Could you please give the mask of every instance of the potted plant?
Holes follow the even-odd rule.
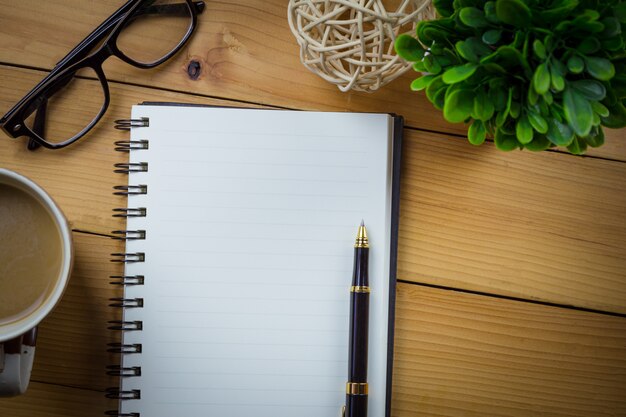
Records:
[[[419,22],[416,29],[417,39],[407,35],[398,37],[395,44],[396,51],[403,58],[414,63],[413,68],[421,74],[410,86],[414,91],[425,90],[427,97],[449,123],[469,122],[468,139],[474,145],[481,145],[488,135],[493,137],[498,148],[506,151],[521,148],[537,151],[556,146],[566,146],[571,153],[582,154],[588,146],[597,147],[604,143],[603,127],[617,128],[626,126],[626,2],[614,0],[433,0],[439,16],[436,20]]]

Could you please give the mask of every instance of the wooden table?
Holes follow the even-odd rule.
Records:
[[[112,58],[105,66],[113,100],[106,116],[91,136],[68,150],[27,152],[23,140],[13,141],[0,134],[0,165],[31,177],[51,193],[68,216],[74,231],[76,261],[71,283],[60,305],[41,325],[35,368],[27,395],[0,401],[0,416],[97,416],[116,405],[102,396],[105,388],[118,382],[105,374],[105,365],[119,360],[106,352],[106,343],[114,340],[105,323],[120,314],[107,306],[109,297],[121,295],[107,283],[109,275],[121,273],[119,266],[109,262],[109,253],[122,251],[123,244],[109,238],[110,231],[124,228],[124,223],[110,215],[112,208],[126,205],[122,197],[112,195],[112,186],[125,180],[112,172],[113,163],[125,161],[126,156],[113,151],[113,142],[127,136],[111,128],[114,119],[127,117],[132,103],[153,100],[314,110],[396,112],[407,117],[403,163],[393,401],[393,416],[626,416],[626,130],[609,132],[606,146],[579,157],[560,151],[501,153],[490,142],[477,149],[466,142],[463,126],[446,123],[421,94],[409,92],[409,73],[374,94],[343,93],[302,67],[297,45],[287,26],[286,1],[274,0],[209,1],[191,43],[176,57],[156,70],[138,70]],[[0,113],[5,111],[43,77],[66,52],[124,2],[120,0],[89,2],[81,0],[0,0]],[[201,68],[198,78],[188,76],[189,64]]]

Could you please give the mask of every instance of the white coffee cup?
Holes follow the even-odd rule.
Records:
[[[18,395],[24,393],[27,389],[33,364],[37,326],[53,309],[62,297],[70,276],[73,262],[73,251],[71,231],[66,219],[59,208],[52,199],[42,188],[26,177],[9,170],[0,168],[0,209],[5,205],[5,214],[14,212],[12,206],[9,210],[11,187],[24,192],[29,196],[24,201],[28,204],[39,205],[37,209],[43,208],[50,216],[56,226],[61,244],[59,253],[61,258],[54,276],[50,276],[45,295],[41,296],[36,306],[14,320],[0,321],[0,397]],[[0,265],[0,273],[9,276],[9,264],[12,260],[5,261],[6,265]],[[1,236],[3,229],[0,229],[0,238],[9,243],[12,236]],[[4,298],[13,296],[7,288],[15,288],[6,285]],[[24,276],[19,285],[28,285],[29,276]],[[3,230],[15,230],[8,227]],[[4,277],[0,275],[0,284]],[[24,275],[28,275],[26,270]]]

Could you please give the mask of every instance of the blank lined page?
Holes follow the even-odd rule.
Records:
[[[124,319],[143,321],[143,331],[126,332],[123,343],[142,343],[142,353],[124,356],[123,366],[142,366],[142,376],[123,379],[123,390],[141,389],[141,400],[122,402],[122,412],[141,412],[142,417],[176,416],[263,417],[337,417],[344,402],[347,377],[349,296],[352,275],[354,243],[359,222],[364,219],[370,239],[370,265],[371,293],[369,367],[370,416],[385,416],[387,370],[391,202],[392,118],[384,114],[329,113],[141,105],[133,107],[132,118],[149,117],[149,127],[132,128],[132,140],[148,139],[150,149],[131,152],[131,162],[148,162],[148,172],[129,174],[129,185],[147,184],[147,195],[129,196],[128,207],[147,207],[146,218],[128,218],[129,230],[146,230],[146,240],[127,241],[127,252],[145,252],[145,262],[127,264],[126,275],[144,274],[146,285],[126,287],[126,298],[144,298],[144,308],[126,309]]]

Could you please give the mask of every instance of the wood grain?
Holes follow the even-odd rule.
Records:
[[[299,61],[299,48],[288,26],[285,0],[244,0],[238,1],[206,1],[206,10],[200,15],[197,31],[185,49],[174,59],[155,70],[148,71],[135,68],[116,59],[109,60],[105,65],[107,76],[112,80],[224,98],[297,109],[378,112],[392,112],[405,116],[409,126],[423,129],[465,135],[467,130],[463,125],[445,123],[439,110],[434,109],[422,93],[410,92],[409,85],[416,73],[409,72],[373,94],[352,92],[343,94],[335,87],[307,70]],[[0,0],[0,62],[49,69],[103,20],[124,2],[120,0],[89,2],[78,0],[53,0],[42,3],[36,0],[26,0],[15,2]],[[626,131],[607,130],[607,144],[599,149],[592,149],[587,154],[626,161]],[[192,61],[200,65],[199,77],[190,77],[187,68]]]
[[[102,416],[105,410],[117,409],[117,403],[112,400],[105,399],[104,393],[95,391],[36,382],[31,382],[26,394],[12,398],[0,398],[0,415],[8,417],[69,417]]]
[[[393,417],[441,416],[624,416],[626,412],[626,319],[533,304],[427,288],[408,284],[400,284],[397,295],[393,409]]]
[[[393,410],[393,417],[418,416],[617,416],[626,414],[626,399],[622,394],[626,388],[626,319],[616,317],[422,287],[410,284],[399,284],[396,314]],[[33,382],[26,396],[0,400],[0,415],[15,416],[59,416],[100,415],[101,411],[116,405],[104,400],[101,392]],[[83,355],[73,361],[68,353],[63,371],[56,377],[96,371],[97,363],[89,363]],[[54,365],[40,362],[36,366],[43,369],[34,378],[47,380]],[[96,309],[94,313],[96,319],[103,314]]]
[[[113,185],[127,184],[127,176],[113,172],[115,162],[128,162],[128,155],[114,151],[114,141],[129,139],[128,133],[113,129],[114,120],[129,117],[131,106],[142,101],[168,101],[189,102],[221,105],[234,103],[145,88],[132,87],[120,84],[111,84],[110,89],[113,100],[105,116],[89,135],[69,147],[59,150],[40,149],[34,152],[27,151],[24,137],[14,140],[0,130],[0,166],[14,170],[32,179],[46,189],[58,203],[74,228],[105,234],[115,230],[124,228],[124,221],[110,216],[113,207],[125,207],[127,201],[122,197],[112,195]],[[0,107],[7,108],[43,76],[44,72],[9,67],[0,65],[0,83],[2,90],[0,97]],[[63,120],[69,131],[76,132],[83,127],[68,114]],[[94,96],[91,101],[99,101]]]
[[[103,391],[107,387],[117,385],[117,379],[106,375],[106,365],[119,363],[119,355],[107,354],[107,343],[119,340],[120,335],[107,329],[109,320],[120,320],[121,314],[119,309],[109,307],[109,298],[122,296],[122,289],[109,284],[109,276],[122,274],[123,268],[120,264],[109,262],[111,252],[123,251],[123,243],[109,238],[79,233],[73,233],[75,252],[74,269],[68,286],[61,301],[52,313],[41,324],[39,328],[34,370],[32,380]]]
[[[399,275],[401,279],[603,310],[626,313],[626,164],[587,158],[576,158],[555,152],[506,154],[498,151],[490,144],[478,149],[459,141],[424,132],[407,131],[404,149],[401,196]]]
[[[503,153],[495,150],[491,143],[477,149],[460,138],[406,129],[403,165],[401,232],[399,276],[403,279],[618,312],[626,312],[626,185],[626,164],[591,158],[581,158],[553,152],[532,153],[526,152]],[[0,141],[0,165],[15,169],[37,181],[56,198],[75,228],[104,233],[123,227],[123,222],[111,217],[111,208],[125,205],[124,199],[111,194],[113,185],[127,182],[126,176],[112,173],[113,163],[125,160],[127,156],[113,151],[113,141],[127,138],[127,134],[110,128],[113,119],[127,117],[131,105],[143,100],[159,100],[229,105],[235,103],[111,83],[111,93],[115,102],[101,123],[101,128],[78,144],[61,151],[27,152],[23,145],[4,139]],[[2,85],[12,86],[12,95],[0,98],[1,103],[17,96],[16,90],[40,76],[38,71],[0,67]]]

